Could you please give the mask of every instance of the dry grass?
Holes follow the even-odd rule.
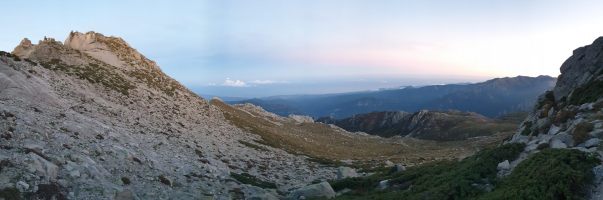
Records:
[[[251,113],[235,108],[220,101],[212,100],[211,104],[220,107],[224,114],[225,118],[240,128],[263,137],[259,143],[281,149],[294,154],[308,155],[313,160],[332,160],[334,164],[344,160],[354,160],[354,164],[361,165],[369,164],[373,166],[381,164],[386,160],[413,165],[435,160],[450,159],[465,157],[486,146],[495,144],[512,133],[501,134],[464,141],[450,142],[438,142],[421,140],[409,138],[384,138],[351,134],[338,131],[325,124],[319,123],[305,123],[299,124],[287,120],[276,123],[264,118],[258,113]]]

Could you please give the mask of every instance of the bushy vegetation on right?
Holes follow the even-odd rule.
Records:
[[[353,190],[337,198],[342,199],[442,199],[482,199],[486,200],[495,199],[582,199],[585,195],[584,188],[588,188],[593,179],[592,168],[600,162],[596,156],[576,150],[564,149],[546,149],[532,155],[518,165],[511,174],[503,178],[498,177],[497,164],[505,160],[514,161],[525,146],[521,144],[508,144],[492,149],[483,150],[475,155],[459,161],[443,161],[410,168],[404,172],[392,173],[385,171],[377,173],[371,176],[358,178],[350,178],[332,182],[333,187],[337,192],[346,188]],[[378,189],[379,181],[388,180],[389,187],[385,189]]]

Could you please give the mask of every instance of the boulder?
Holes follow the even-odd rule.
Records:
[[[293,199],[296,200],[300,199],[317,198],[325,198],[329,199],[335,197],[336,195],[335,191],[333,189],[328,182],[321,182],[321,183],[309,185],[298,189],[293,191],[289,196],[289,199]]]
[[[562,148],[566,148],[569,146],[560,140],[558,139],[552,139],[550,143],[550,148],[558,148],[558,149]]]
[[[586,141],[581,145],[580,146],[587,148],[598,146],[601,141],[601,139],[596,138],[592,138]]]
[[[556,135],[551,138],[550,142],[552,145],[552,140],[558,140],[562,142],[566,145],[572,147],[570,146],[574,146],[574,140],[572,136],[564,132],[565,133],[560,133]]]
[[[509,161],[507,160],[506,160],[502,162],[497,165],[497,170],[509,170],[511,168],[510,165]]]
[[[359,176],[355,169],[348,167],[339,167],[337,171],[337,179],[341,179],[353,177],[357,177]]]

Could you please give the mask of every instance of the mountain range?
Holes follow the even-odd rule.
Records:
[[[380,112],[375,112],[355,115],[349,118],[339,119],[328,117],[319,118],[317,121],[329,124],[333,124],[346,130],[351,132],[355,132],[359,131],[374,135],[385,137],[399,136],[441,141],[454,140],[462,140],[473,137],[485,136],[503,132],[511,132],[517,127],[518,121],[514,120],[509,120],[491,119],[476,113],[455,111],[433,111],[423,110],[413,113],[408,113],[400,111]]]
[[[317,118],[323,117],[344,118],[357,114],[382,111],[393,111],[416,112],[423,109],[432,110],[457,110],[465,112],[474,112],[489,117],[495,117],[515,112],[530,110],[538,95],[554,86],[556,79],[548,76],[529,77],[523,76],[508,78],[498,78],[479,83],[469,84],[458,84],[436,85],[376,91],[317,95],[302,95],[280,96],[250,99],[241,101],[233,101],[229,103],[251,103],[262,107],[268,111],[284,116],[291,114],[308,115]]]

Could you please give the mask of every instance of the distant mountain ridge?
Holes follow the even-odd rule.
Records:
[[[381,111],[396,111],[415,112],[423,109],[434,110],[447,110],[451,109],[466,112],[474,112],[489,117],[495,117],[519,111],[526,111],[532,108],[537,96],[547,90],[552,88],[557,79],[549,76],[528,77],[523,75],[516,77],[498,78],[475,84],[459,84],[435,85],[419,87],[407,87],[400,89],[335,94],[313,95],[299,95],[258,98],[241,101],[232,101],[228,103],[251,103],[262,107],[268,111],[284,116],[291,114],[298,114],[307,115],[317,118],[325,116],[329,116],[339,119],[357,114]]]
[[[336,125],[348,131],[354,132],[358,131],[380,136],[385,137],[399,136],[442,141],[455,140],[463,140],[473,137],[490,135],[503,132],[508,133],[515,130],[519,122],[515,122],[491,119],[477,113],[454,111],[455,110],[443,111],[432,111],[423,110],[413,113],[397,111],[381,112],[377,112],[355,115],[351,117],[338,120],[330,117],[323,117],[316,121]]]

